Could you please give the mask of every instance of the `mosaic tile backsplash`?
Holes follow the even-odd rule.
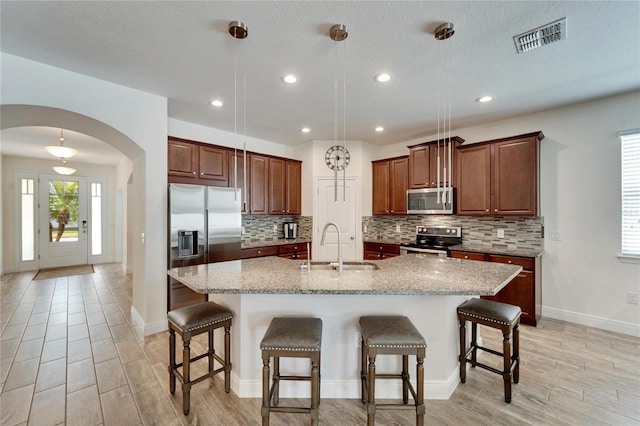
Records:
[[[544,249],[544,217],[478,217],[447,215],[408,215],[406,216],[365,216],[362,221],[363,229],[363,239],[381,239],[399,242],[409,242],[414,240],[417,226],[450,226],[461,227],[463,243],[496,248],[515,249]],[[504,229],[504,238],[497,238],[497,229]],[[400,232],[396,232],[396,226],[400,226]]]
[[[244,231],[241,237],[242,243],[265,241],[266,242],[284,238],[283,223],[292,222],[297,224],[297,239],[312,239],[312,216],[297,216],[255,215],[246,215],[242,214],[242,224]]]

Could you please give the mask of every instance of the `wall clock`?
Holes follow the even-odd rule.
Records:
[[[345,169],[348,165],[350,160],[350,155],[348,150],[343,146],[336,145],[329,148],[325,155],[325,161],[327,165],[330,169],[335,170],[341,171]]]

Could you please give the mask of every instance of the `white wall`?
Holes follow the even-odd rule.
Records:
[[[166,149],[157,149],[166,146],[167,130],[167,102],[165,98],[3,53],[1,57],[0,104],[2,108],[2,128],[30,125],[41,125],[66,128],[93,136],[112,145],[132,160],[133,164],[136,207],[132,226],[134,230],[133,250],[136,261],[133,270],[133,299],[132,314],[142,322],[146,334],[166,328],[166,215],[157,213],[166,211],[167,154]]]
[[[464,138],[467,144],[542,130],[545,136],[541,142],[540,187],[541,214],[544,218],[546,233],[545,252],[542,258],[542,287],[543,315],[630,334],[640,335],[640,311],[638,306],[626,303],[626,292],[640,292],[640,265],[620,262],[616,256],[621,250],[621,222],[620,145],[616,132],[627,129],[640,128],[640,91],[515,118],[457,130],[451,133]],[[422,141],[435,140],[435,136],[393,145],[377,158],[408,154],[406,146]],[[550,241],[548,236],[551,231],[561,233],[561,241]]]
[[[115,237],[113,232],[115,223],[115,209],[116,171],[114,167],[74,162],[73,166],[78,170],[73,176],[104,176],[106,180],[105,194],[106,216],[106,234],[104,239],[105,247],[105,257],[107,262],[113,262],[115,250]],[[2,201],[2,206],[14,206],[17,201],[15,175],[18,170],[30,171],[40,173],[54,174],[51,166],[60,165],[58,161],[4,155],[2,159],[2,180],[3,184]],[[5,238],[2,245],[4,258],[5,272],[13,272],[19,260],[15,242],[20,238],[19,231],[15,226],[18,222],[15,216],[15,208],[4,209],[3,235]]]

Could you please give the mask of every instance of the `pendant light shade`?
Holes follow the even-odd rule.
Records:
[[[55,172],[62,175],[70,175],[76,172],[76,169],[69,167],[67,167],[66,162],[66,161],[63,157],[62,160],[63,165],[61,166],[56,166],[52,167]]]
[[[61,129],[60,137],[59,138],[60,144],[52,146],[46,146],[45,148],[52,156],[60,158],[70,158],[77,154],[78,151],[76,149],[65,147],[64,144],[63,129]]]

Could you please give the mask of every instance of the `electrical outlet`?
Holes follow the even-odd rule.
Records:
[[[244,226],[242,226],[242,232],[241,230],[242,234],[246,234],[246,227]]]
[[[277,234],[277,225],[274,224],[273,227],[273,232],[276,232]]]
[[[401,227],[400,225],[396,225],[395,230],[396,233],[401,233]]]
[[[505,236],[505,229],[497,229],[497,237],[500,238],[504,238]]]
[[[627,292],[627,303],[632,304],[639,304],[639,294],[637,293],[631,292]]]
[[[364,226],[363,232],[366,233],[368,232],[368,227],[369,226],[365,225]]]
[[[360,333],[357,331],[355,331],[354,340],[354,348],[356,349],[360,348],[361,338]]]

